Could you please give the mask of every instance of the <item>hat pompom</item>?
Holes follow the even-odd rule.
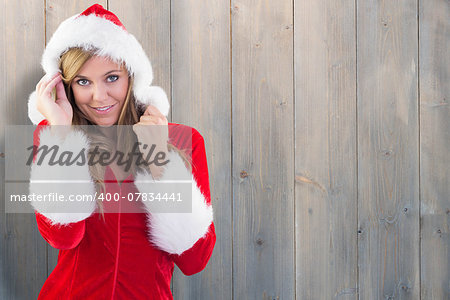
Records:
[[[167,117],[169,113],[170,107],[169,101],[167,96],[165,92],[161,87],[157,86],[149,86],[145,88],[135,92],[135,94],[140,93],[137,95],[138,102],[139,102],[145,105],[152,105],[156,107],[163,115]]]

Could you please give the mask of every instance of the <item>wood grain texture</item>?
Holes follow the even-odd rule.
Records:
[[[233,299],[291,299],[295,298],[294,221],[294,181],[293,78],[293,1],[232,1],[232,130],[233,222]]]
[[[419,149],[418,98],[418,67],[417,1],[359,1],[357,5],[357,80],[358,170],[358,202],[359,238],[358,256],[359,274],[359,298],[364,299],[419,299],[420,293],[419,268]]]
[[[208,163],[210,186],[217,240],[212,256],[206,268],[202,273],[189,277],[184,276],[177,268],[174,274],[173,294],[175,299],[232,299],[232,239],[231,166],[231,94],[230,53],[230,24],[229,1],[172,1],[171,12],[172,92],[172,121],[195,127],[204,137]]]
[[[61,22],[70,17],[83,11],[93,4],[97,3],[101,5],[107,10],[107,0],[96,1],[92,0],[82,0],[78,1],[62,0],[61,1],[55,0],[45,0],[46,8],[45,12],[46,44]]]
[[[355,1],[317,1],[297,0],[295,4],[295,129],[295,171],[296,277],[296,299],[357,299],[357,205],[356,116],[356,76]]]
[[[96,3],[101,4],[105,8],[107,8],[107,0],[100,1],[86,0],[78,1],[62,0],[64,1],[56,0],[46,0],[45,3],[46,3],[45,18],[46,38],[45,43],[47,44],[51,37],[58,27],[61,22],[73,15],[78,14],[83,11],[90,6]],[[49,245],[47,245],[48,251],[48,275],[52,272],[55,267],[57,263],[57,259],[59,250],[55,249]]]
[[[420,145],[421,211],[421,299],[450,299],[450,159],[448,153],[450,146],[450,25],[450,7],[447,1],[419,1],[420,41],[419,47],[420,61],[419,73],[420,77]]]
[[[31,124],[27,116],[27,103],[29,94],[33,91],[40,73],[39,61],[44,45],[44,8],[42,2],[16,1],[2,1],[2,10],[1,14],[3,32],[0,42],[2,51],[1,96],[1,108],[0,129],[1,135],[0,152],[4,153],[5,149],[4,145],[5,139],[4,132],[6,125],[12,125]],[[0,157],[1,182],[0,229],[0,299],[36,299],[39,291],[46,277],[46,244],[37,231],[35,218],[33,214],[5,214],[5,157]]]
[[[61,21],[96,2],[113,11],[140,42],[152,62],[155,85],[161,86],[166,92],[172,105],[169,120],[195,127],[203,135],[206,147],[217,240],[212,258],[203,273],[188,277],[176,269],[173,279],[174,299],[450,299],[450,174],[448,152],[450,145],[450,62],[450,6],[443,0],[354,1],[350,0],[242,1],[110,1],[2,1],[1,16],[4,30],[0,42],[2,54],[0,140],[0,153],[5,151],[5,125],[31,124],[27,116],[27,98],[43,74],[40,63],[44,47]],[[0,154],[0,233],[0,299],[35,299],[45,280],[56,264],[58,251],[47,244],[38,232],[34,214],[5,214],[5,158]]]

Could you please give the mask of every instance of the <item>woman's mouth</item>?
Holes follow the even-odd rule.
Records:
[[[101,114],[105,114],[109,112],[115,105],[115,104],[113,105],[106,106],[100,107],[90,107],[93,108],[97,113]]]

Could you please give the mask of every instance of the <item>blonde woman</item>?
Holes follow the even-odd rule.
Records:
[[[216,240],[210,196],[208,171],[204,143],[201,134],[191,127],[168,122],[169,103],[163,89],[151,85],[153,77],[150,62],[138,42],[125,28],[116,16],[99,5],[94,5],[61,23],[49,42],[43,54],[42,65],[46,74],[37,85],[29,100],[29,117],[38,127],[35,132],[35,149],[30,181],[30,193],[57,196],[60,201],[33,201],[38,228],[44,239],[55,248],[60,249],[57,265],[46,281],[40,292],[39,299],[172,299],[170,283],[175,263],[185,275],[195,274],[204,269],[211,255]],[[162,211],[158,203],[181,202],[180,194],[187,195],[189,207],[184,211]],[[56,151],[61,163],[51,163],[52,157],[46,155],[43,146]],[[113,159],[111,153],[130,154]],[[160,198],[172,190],[174,198]],[[91,201],[77,201],[85,196]],[[187,194],[185,184],[190,183]],[[149,164],[148,156],[154,158]]]

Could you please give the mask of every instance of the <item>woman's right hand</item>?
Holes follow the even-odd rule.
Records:
[[[50,125],[72,125],[73,110],[71,105],[67,98],[61,76],[59,72],[49,79],[45,75],[36,86],[36,90],[37,96],[36,103],[38,111],[49,121]],[[52,100],[52,91],[56,86],[56,100]]]

